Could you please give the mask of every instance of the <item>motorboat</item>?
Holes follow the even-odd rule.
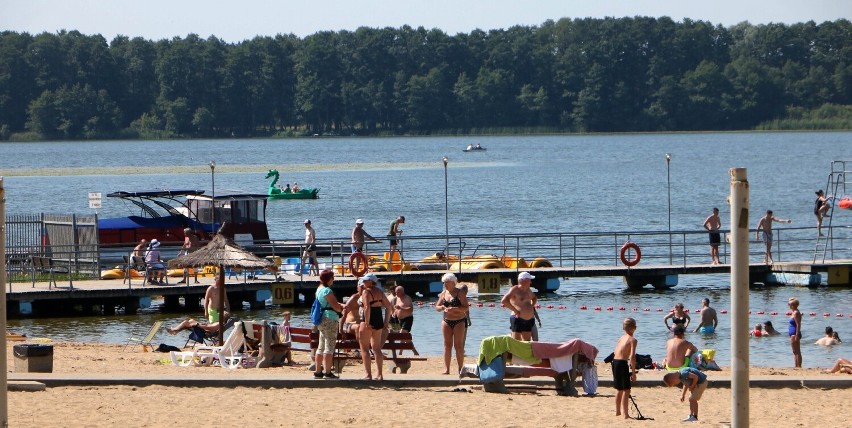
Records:
[[[471,152],[486,151],[487,149],[483,147],[479,144],[470,144],[462,151],[466,152]]]
[[[225,193],[214,196],[205,195],[203,190],[156,190],[154,191],[121,191],[108,194],[107,198],[116,198],[139,207],[141,215],[114,218],[98,219],[99,243],[101,247],[121,247],[134,246],[142,239],[157,239],[165,245],[181,245],[184,238],[183,230],[188,227],[205,239],[220,230],[227,237],[242,245],[262,244],[270,241],[266,220],[267,195],[256,194]]]
[[[277,186],[280,175],[278,171],[274,169],[268,171],[265,179],[273,178],[269,185],[267,195],[269,199],[317,199],[318,197],[319,188],[290,189],[289,183],[285,189]]]

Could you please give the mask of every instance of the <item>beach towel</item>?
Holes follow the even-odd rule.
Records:
[[[534,364],[540,363],[540,358],[533,355],[530,342],[520,341],[504,335],[505,336],[494,336],[488,337],[482,340],[480,348],[479,363],[483,362],[490,363],[495,357],[499,356],[505,352],[508,352]]]
[[[552,358],[569,355],[579,352],[592,361],[597,357],[598,349],[592,345],[585,342],[579,339],[572,339],[567,341],[559,343],[535,342],[530,343],[533,355],[538,358]]]

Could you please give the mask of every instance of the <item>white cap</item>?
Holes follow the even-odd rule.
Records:
[[[157,239],[152,239],[150,242],[149,247],[152,248],[159,248],[161,244],[160,243]]]
[[[523,279],[527,279],[531,280],[535,278],[536,277],[532,275],[528,272],[521,272],[518,276],[518,281],[525,280]]]
[[[442,282],[451,281],[455,283],[457,283],[457,277],[452,273],[447,273],[443,275],[441,279]]]
[[[368,273],[362,277],[361,280],[362,281],[373,281],[371,282],[376,283],[379,281],[378,280],[377,276],[373,273]]]
[[[355,223],[358,224],[364,224],[364,221],[363,220],[359,218],[358,220],[357,218]]]
[[[305,221],[304,219],[304,224],[311,224],[311,220],[310,219],[306,219]]]

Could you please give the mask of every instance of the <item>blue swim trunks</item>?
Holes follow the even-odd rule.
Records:
[[[704,326],[700,327],[699,332],[702,334],[711,334],[715,332],[715,327],[711,325],[706,325],[708,326]]]

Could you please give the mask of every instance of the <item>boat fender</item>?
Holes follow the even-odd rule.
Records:
[[[350,256],[349,261],[349,268],[350,272],[357,277],[360,277],[367,273],[368,267],[368,260],[364,253],[359,251],[356,251]],[[361,269],[357,271],[355,269],[356,260],[360,260],[359,264]]]
[[[632,267],[636,265],[640,262],[641,258],[641,253],[640,249],[637,244],[628,241],[621,247],[620,254],[620,258],[623,264],[628,267]],[[626,256],[628,250],[632,249],[635,253],[635,257],[628,260]]]

